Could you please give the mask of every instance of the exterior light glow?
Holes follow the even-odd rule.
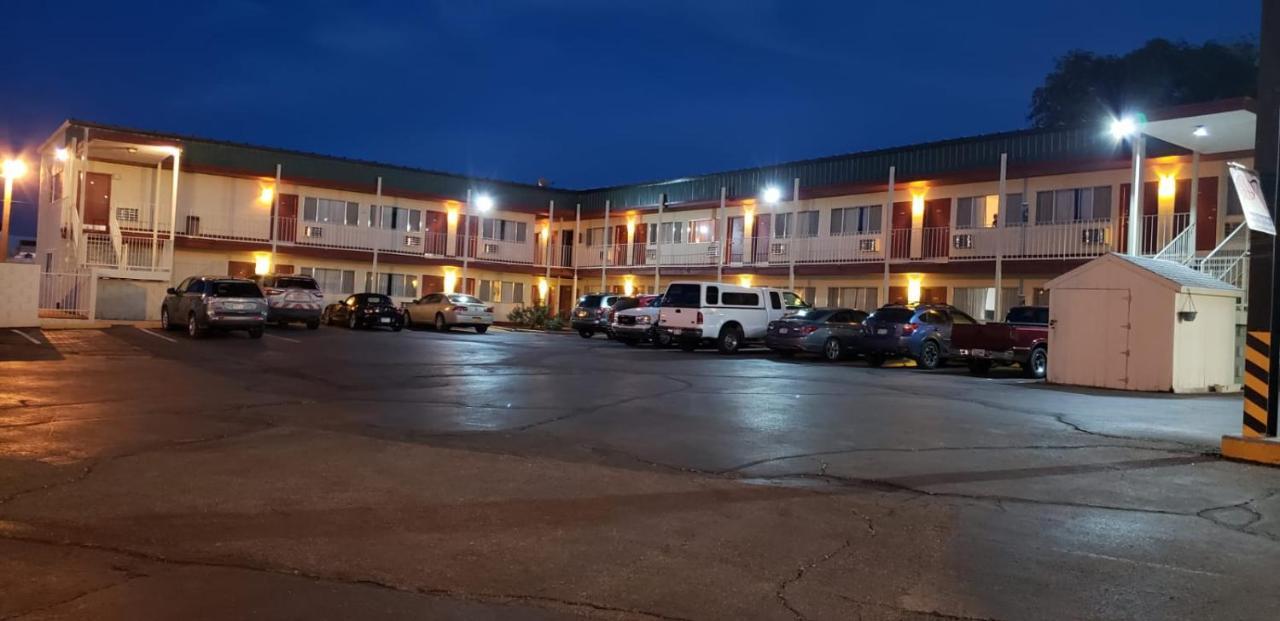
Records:
[[[268,204],[273,202],[274,196],[274,187],[270,185],[264,185],[261,189],[258,199],[261,203]]]
[[[3,162],[2,168],[0,168],[0,176],[9,180],[15,180],[24,176],[27,172],[27,165],[20,159],[8,159]]]
[[[738,284],[744,287],[748,287],[752,286],[753,278],[753,274],[739,274],[738,277]]]
[[[1209,131],[1207,129],[1204,125],[1199,125],[1193,130],[1192,135],[1196,137],[1205,137],[1209,135]]]
[[[544,305],[548,305],[549,301],[548,296],[550,287],[546,277],[539,277],[537,285],[538,294]]]
[[[1113,120],[1110,126],[1110,132],[1116,140],[1122,140],[1131,136],[1137,131],[1137,122],[1131,117],[1126,116],[1119,119]]]
[[[444,203],[446,212],[447,222],[450,227],[456,227],[458,220],[461,204],[457,201],[449,200]]]
[[[265,275],[270,273],[271,267],[271,259],[269,254],[265,253],[256,253],[254,257],[255,259],[255,264],[254,271],[255,275]]]
[[[1158,198],[1173,198],[1176,194],[1176,180],[1174,174],[1163,174],[1159,176],[1158,189]]]
[[[916,305],[920,303],[921,299],[923,274],[908,274],[907,297],[907,305]]]
[[[495,203],[493,198],[489,195],[485,194],[481,194],[475,198],[475,204],[478,210],[482,212],[486,212],[492,209]]]
[[[923,187],[913,187],[910,191],[912,196],[911,203],[911,209],[913,216],[922,216],[924,212],[924,202],[927,191],[927,188]]]
[[[623,291],[625,296],[632,296],[635,292],[635,285],[634,280],[636,278],[632,275],[625,275],[623,278]]]
[[[782,194],[781,190],[779,188],[771,186],[764,190],[761,197],[764,202],[768,204],[776,204],[781,200]]]
[[[63,147],[55,148],[55,159],[58,161],[64,162],[69,160],[69,152],[67,148]]]
[[[445,266],[443,270],[443,288],[446,293],[455,293],[458,281],[458,272],[456,267],[452,266]]]

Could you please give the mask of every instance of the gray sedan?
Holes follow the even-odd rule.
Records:
[[[411,327],[416,323],[429,323],[439,331],[445,331],[454,326],[473,327],[478,334],[483,334],[494,321],[494,312],[492,306],[473,296],[457,293],[431,293],[413,302],[406,303],[404,307],[406,324]]]
[[[772,350],[786,356],[799,352],[820,354],[829,361],[836,361],[845,357],[853,348],[861,333],[861,322],[867,316],[866,312],[844,308],[818,308],[802,310],[769,323],[766,336],[766,345]]]

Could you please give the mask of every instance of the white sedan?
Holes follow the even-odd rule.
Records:
[[[438,331],[445,331],[455,326],[472,327],[478,334],[483,334],[494,321],[493,307],[473,296],[457,293],[432,293],[422,297],[415,301],[404,304],[406,325],[412,326],[416,324],[430,323]]]

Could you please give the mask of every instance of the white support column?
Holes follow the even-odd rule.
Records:
[[[789,265],[789,283],[788,287],[793,293],[795,290],[795,259],[799,244],[799,235],[800,229],[798,219],[798,211],[800,182],[800,178],[797,177],[793,179],[793,189],[790,214],[791,226],[792,230],[789,231],[790,241],[788,245]]]
[[[382,215],[381,209],[382,191],[382,177],[378,176],[376,184],[376,195],[375,204],[370,208],[377,211],[377,219],[378,231],[371,231],[372,249],[372,269],[370,279],[370,287],[374,287],[376,292],[378,273],[378,268],[380,232],[382,225],[381,219]]]
[[[664,210],[666,199],[665,192],[659,195],[656,233],[654,241],[656,250],[655,254],[654,275],[654,286],[653,290],[655,294],[659,294],[660,280],[660,270],[662,259],[662,251],[661,236]],[[644,252],[647,254],[647,247]],[[644,226],[642,222],[640,226]]]
[[[575,224],[572,242],[573,293],[573,303],[576,304],[579,295],[578,286],[579,282],[578,275],[578,268],[580,252],[581,248],[579,242],[581,235],[581,206],[579,202],[575,208]]]
[[[271,221],[270,239],[271,241],[270,262],[271,270],[275,270],[277,250],[277,244],[280,228],[279,224],[280,216],[279,210],[280,206],[280,189],[282,174],[282,165],[278,163],[276,166],[275,183],[273,187],[272,198]]]
[[[1198,231],[1194,230],[1198,222],[1197,214],[1200,172],[1200,152],[1193,149],[1192,156],[1192,177],[1190,186],[1189,219],[1188,227],[1192,229],[1190,242],[1190,257],[1196,256]]]
[[[1133,157],[1131,187],[1129,210],[1129,222],[1127,238],[1127,254],[1131,256],[1140,256],[1142,252],[1141,244],[1143,223],[1142,218],[1144,179],[1145,135],[1140,132],[1135,134],[1131,141],[1131,145]]]
[[[467,289],[467,278],[469,262],[470,246],[470,217],[472,198],[473,193],[472,189],[468,188],[466,194],[466,199],[461,209],[461,215],[460,219],[464,230],[462,254],[463,258],[462,271],[460,281],[460,291],[467,294],[471,294]]]
[[[180,168],[181,150],[175,148],[173,152],[173,170],[171,182],[171,195],[169,236],[170,240],[167,253],[168,265],[171,272],[173,268],[173,254],[175,250],[174,238],[174,234],[176,230],[176,209],[178,198],[179,186]]]
[[[890,275],[890,263],[893,239],[892,220],[892,214],[894,206],[896,167],[890,165],[886,204],[881,216],[884,242],[882,251],[884,258],[882,292],[882,298],[879,304],[884,305],[889,303]]]
[[[554,224],[555,208],[555,200],[549,200],[549,208],[547,232],[544,242],[546,247],[545,250],[545,277],[549,285],[551,277],[551,268],[553,257]],[[544,300],[544,302],[549,302],[549,300]]]
[[[995,302],[994,319],[998,321],[1002,319],[1001,315],[1002,305],[1002,281],[1003,275],[1002,271],[1003,251],[1002,237],[1004,229],[1004,222],[1006,207],[1007,166],[1008,153],[1002,153],[1000,157],[1000,170],[999,174],[997,212],[995,238]]]
[[[725,258],[730,251],[730,236],[727,225],[726,204],[727,188],[722,186],[720,196],[719,210],[717,227],[719,232],[720,248],[716,259],[717,273],[717,282],[723,281],[722,274]]]
[[[609,262],[609,258],[611,238],[611,232],[609,229],[609,224],[611,203],[608,199],[605,201],[604,222],[604,247],[601,264],[601,283],[600,292],[607,292],[607,286],[606,269]]]
[[[158,226],[159,207],[163,158],[157,164],[154,174],[153,185],[152,206],[150,215],[152,231],[151,267],[154,271],[158,266],[159,257]],[[172,236],[169,241],[173,242]]]

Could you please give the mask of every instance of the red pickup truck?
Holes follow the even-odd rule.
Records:
[[[1045,377],[1048,363],[1047,352],[1049,309],[1043,306],[1018,306],[1010,309],[1004,323],[966,324],[957,324],[952,327],[951,346],[958,356],[967,360],[971,372],[979,375],[986,374],[992,366],[1004,364],[1017,364],[1022,368],[1024,376],[1037,379]]]

